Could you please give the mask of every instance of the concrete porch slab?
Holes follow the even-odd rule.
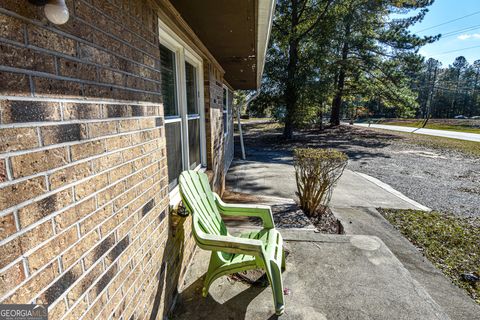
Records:
[[[280,319],[334,319],[338,320],[347,319],[390,319],[427,320],[450,319],[416,281],[380,239],[373,236],[352,236],[326,235],[315,233],[309,230],[282,230],[286,248],[291,252],[287,258],[287,270],[283,273],[284,287],[290,289],[291,293],[286,296],[286,312]],[[209,252],[198,249],[196,253],[179,294],[177,304],[172,319],[275,319],[271,288],[252,286],[223,277],[214,282],[207,298],[201,297],[203,277],[208,265]]]

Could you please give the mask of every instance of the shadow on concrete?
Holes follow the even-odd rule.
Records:
[[[251,130],[255,124],[245,126],[244,141],[248,160],[263,162],[292,164],[292,154],[291,150],[296,147],[335,148],[346,153],[352,161],[367,158],[391,158],[388,154],[381,152],[380,150],[391,145],[393,141],[404,139],[397,135],[374,131],[366,131],[356,128],[342,126],[322,131],[297,131],[294,139],[286,141],[283,137],[280,130],[273,130],[265,131]],[[235,137],[236,148],[235,149],[235,157],[240,158],[240,151],[239,138],[237,134]],[[374,152],[371,150],[379,150]]]
[[[246,319],[247,308],[256,297],[266,289],[270,291],[269,287],[251,285],[246,289],[222,303],[217,301],[209,294],[205,299],[201,295],[205,274],[194,282],[188,287],[183,289],[179,296],[173,319],[222,319],[235,320]],[[278,319],[274,315],[268,319]]]

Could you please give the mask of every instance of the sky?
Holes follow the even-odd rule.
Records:
[[[447,66],[453,63],[455,58],[462,55],[471,63],[480,58],[480,0],[435,0],[434,4],[429,7],[429,11],[422,22],[417,24],[410,29],[420,35],[435,35],[440,33],[444,36],[435,43],[426,45],[420,49],[420,53],[428,58],[432,57],[442,62],[443,66]],[[455,19],[459,20],[448,22]],[[477,47],[475,48],[467,49],[471,47]],[[436,25],[443,24],[439,26]]]

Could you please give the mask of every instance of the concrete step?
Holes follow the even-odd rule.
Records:
[[[358,207],[343,208],[332,207],[333,214],[342,222],[346,235],[360,234],[376,236],[381,239],[409,272],[414,280],[418,282],[452,319],[459,320],[480,320],[480,306],[469,297],[465,291],[456,286],[439,270],[423,256],[421,252],[396,229],[374,208]]]

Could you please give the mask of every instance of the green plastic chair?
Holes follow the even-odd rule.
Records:
[[[206,297],[210,286],[213,281],[221,276],[258,268],[265,270],[272,289],[276,314],[281,315],[284,310],[284,300],[282,278],[281,271],[285,269],[285,254],[283,248],[283,240],[280,233],[275,229],[272,213],[269,206],[257,205],[237,205],[224,203],[216,193],[212,192],[206,174],[194,171],[184,171],[179,178],[180,193],[185,207],[193,215],[193,234],[197,244],[202,249],[212,251],[211,257],[202,292],[203,296]],[[244,233],[237,237],[229,234],[220,214],[228,216],[245,216],[260,217],[263,222],[263,229],[258,231],[252,231]]]

